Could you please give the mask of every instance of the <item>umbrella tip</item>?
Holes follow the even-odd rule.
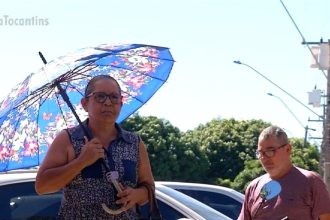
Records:
[[[47,62],[45,58],[41,52],[39,51],[38,53],[44,64],[47,64]]]

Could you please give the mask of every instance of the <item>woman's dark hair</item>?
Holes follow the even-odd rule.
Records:
[[[85,89],[85,97],[87,98],[88,95],[92,93],[95,89],[95,86],[94,86],[96,82],[100,80],[105,79],[113,80],[117,85],[119,89],[119,93],[121,94],[121,89],[119,84],[116,79],[109,75],[98,75],[94,77],[93,77],[88,83]]]

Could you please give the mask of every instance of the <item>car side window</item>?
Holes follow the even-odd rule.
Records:
[[[193,190],[177,189],[177,190],[194,198],[206,204],[220,212],[225,215],[233,219],[237,219],[239,215],[241,210],[242,204],[234,199],[226,195],[218,193],[215,193],[207,191],[197,190]]]
[[[59,208],[62,196],[60,192],[52,194],[40,195],[36,194],[34,186],[34,182],[24,182],[22,183],[18,183],[0,186],[0,193],[1,197],[0,204],[0,220],[11,219],[55,219]]]

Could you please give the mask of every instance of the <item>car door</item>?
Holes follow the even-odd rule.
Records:
[[[56,216],[60,205],[61,197],[62,196],[60,192],[58,193],[49,194],[40,196],[35,193],[34,185],[34,181],[27,182],[22,182],[5,185],[0,186],[0,193],[1,197],[0,202],[0,220],[17,219],[28,219],[33,217],[33,219],[54,219]]]

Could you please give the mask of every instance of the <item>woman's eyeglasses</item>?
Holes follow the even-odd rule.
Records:
[[[92,96],[93,96],[95,101],[99,103],[105,103],[108,97],[109,98],[112,104],[119,104],[121,102],[122,98],[123,97],[119,94],[114,93],[110,94],[109,95],[103,92],[94,92],[90,94],[85,97],[88,98]]]
[[[271,158],[275,156],[277,149],[278,151],[281,147],[282,148],[287,145],[287,143],[285,144],[280,146],[276,148],[263,151],[261,150],[257,150],[255,154],[257,156],[255,157],[259,159],[263,156],[266,156],[267,158]]]

